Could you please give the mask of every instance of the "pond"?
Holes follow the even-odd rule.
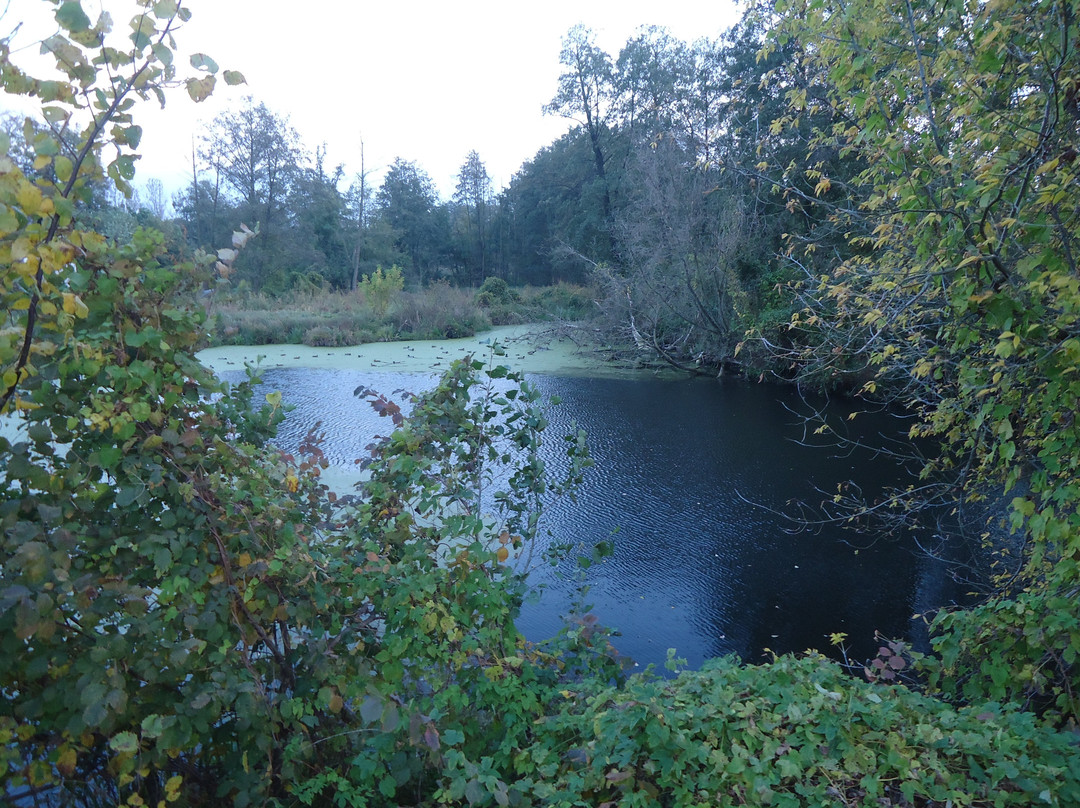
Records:
[[[852,479],[869,495],[906,479],[894,460],[875,453],[805,445],[806,427],[798,412],[807,408],[792,390],[729,379],[602,378],[543,374],[527,376],[547,396],[562,400],[549,408],[552,462],[557,463],[557,439],[575,423],[586,430],[594,459],[576,503],[560,502],[547,513],[545,527],[558,538],[586,544],[612,538],[615,554],[579,576],[573,563],[536,570],[529,580],[543,589],[539,601],[527,603],[517,624],[527,638],[538,641],[554,635],[586,584],[585,599],[600,622],[617,630],[616,647],[638,663],[662,665],[671,647],[694,668],[707,658],[735,653],[746,661],[760,661],[767,648],[778,653],[814,648],[829,653],[829,633],[845,632],[853,659],[874,656],[876,631],[891,637],[923,638],[923,622],[914,616],[964,598],[969,586],[953,580],[950,562],[921,553],[915,536],[886,540],[829,525],[819,530],[793,531],[793,500],[816,504]],[[267,388],[281,390],[285,401],[294,404],[277,440],[289,452],[317,421],[327,433],[325,450],[331,462],[343,468],[362,455],[372,436],[391,427],[351,393],[361,384],[389,394],[401,389],[418,391],[435,383],[433,374],[294,366],[263,371]],[[871,442],[903,431],[907,424],[887,414],[862,414],[849,423],[842,407],[832,404],[839,419]]]

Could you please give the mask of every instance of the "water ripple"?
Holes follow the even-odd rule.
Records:
[[[558,502],[545,517],[551,535],[587,545],[614,536],[615,555],[579,580],[572,562],[534,572],[530,580],[544,591],[539,604],[526,605],[518,625],[533,640],[553,635],[583,584],[589,587],[586,598],[603,623],[619,628],[618,648],[641,662],[662,662],[669,646],[695,666],[708,657],[732,653],[756,660],[766,647],[778,652],[826,646],[825,635],[836,630],[850,633],[855,651],[873,654],[875,629],[896,636],[908,632],[912,611],[931,594],[935,606],[960,594],[948,582],[945,568],[915,556],[909,546],[857,537],[864,548],[857,552],[843,540],[857,538],[836,528],[792,535],[789,523],[775,514],[794,500],[817,501],[840,482],[854,477],[868,493],[904,479],[894,463],[868,453],[839,457],[828,450],[797,445],[803,431],[785,390],[737,383],[530,376],[546,396],[559,396],[563,403],[548,408],[552,436],[584,427],[596,462],[576,502]],[[346,466],[365,454],[365,445],[393,426],[352,393],[358,385],[369,385],[400,401],[400,390],[418,391],[435,384],[435,375],[281,368],[264,372],[267,389],[280,389],[286,402],[295,405],[279,434],[279,445],[290,452],[317,422],[326,434],[324,449],[331,463]],[[898,429],[892,418],[860,418],[864,433]],[[547,463],[560,468],[559,440],[550,440]]]

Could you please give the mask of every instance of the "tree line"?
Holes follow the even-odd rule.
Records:
[[[293,288],[349,289],[378,266],[400,265],[410,286],[441,280],[475,287],[491,276],[516,284],[544,285],[563,281],[594,284],[607,340],[615,345],[646,348],[661,358],[683,365],[715,366],[732,360],[748,328],[760,327],[777,340],[793,309],[778,287],[794,277],[782,238],[821,230],[822,220],[812,208],[772,192],[774,177],[754,177],[755,165],[788,165],[797,160],[817,119],[807,115],[798,127],[776,128],[785,114],[789,63],[784,51],[759,59],[766,25],[750,17],[720,37],[684,43],[658,27],[643,27],[613,56],[597,47],[594,32],[578,25],[566,34],[559,59],[564,71],[546,112],[570,119],[571,130],[527,161],[502,191],[495,191],[480,155],[472,151],[462,164],[452,200],[440,200],[433,181],[416,161],[397,158],[375,188],[359,142],[360,171],[348,179],[341,166],[327,166],[323,147],[308,152],[286,118],[252,98],[216,118],[193,146],[191,181],[172,201],[190,246],[208,247],[241,223],[259,222],[261,240],[238,259],[234,280],[273,294]],[[857,163],[836,153],[826,156],[831,177],[855,173]],[[815,183],[795,173],[791,175],[800,193],[812,195]]]

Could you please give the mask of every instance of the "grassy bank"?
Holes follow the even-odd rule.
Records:
[[[471,336],[497,325],[576,319],[586,316],[593,304],[589,289],[565,284],[551,287],[512,289],[501,281],[490,279],[479,289],[454,287],[441,282],[419,290],[401,291],[387,301],[369,299],[361,289],[351,292],[296,292],[280,296],[244,293],[216,294],[207,304],[209,334],[212,345],[302,344],[314,347],[338,347],[385,341],[451,339]]]

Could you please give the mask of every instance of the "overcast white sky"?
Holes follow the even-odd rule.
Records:
[[[553,98],[561,68],[558,62],[562,36],[578,22],[596,30],[599,45],[613,55],[641,25],[662,25],[683,40],[715,36],[735,22],[740,13],[732,0],[537,0],[533,2],[390,0],[185,0],[194,17],[176,35],[182,54],[205,51],[225,69],[238,69],[248,78],[246,87],[219,87],[211,99],[196,106],[181,87],[169,95],[166,110],[148,104],[135,114],[144,131],[136,186],[153,177],[163,180],[170,194],[188,182],[191,168],[191,140],[209,120],[248,93],[291,122],[311,152],[320,142],[328,146],[328,165],[345,164],[347,178],[360,170],[359,143],[363,137],[367,169],[387,167],[397,156],[415,161],[431,175],[445,198],[454,192],[456,176],[470,149],[478,151],[497,189],[504,187],[524,162],[568,129],[569,121],[542,114],[542,106]],[[52,5],[41,0],[1,0],[0,36],[21,22],[14,60],[21,65],[37,51],[30,41],[53,33]],[[119,30],[136,11],[131,0],[82,0],[91,19],[103,5],[111,11]]]

